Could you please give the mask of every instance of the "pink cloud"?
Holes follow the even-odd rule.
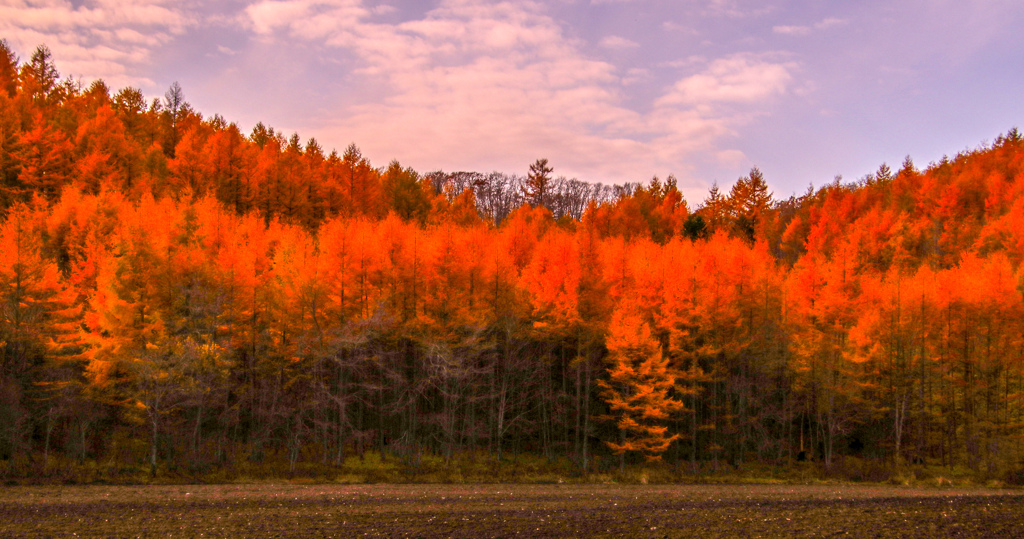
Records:
[[[291,36],[309,40],[319,40],[330,37],[348,26],[355,24],[371,12],[364,8],[360,0],[268,0],[249,5],[244,10],[254,30],[259,34],[268,34],[278,29],[286,29]]]
[[[773,26],[773,32],[778,34],[798,36],[799,35],[806,35],[811,32],[811,28],[807,26],[779,25],[781,26]]]
[[[793,80],[792,72],[796,65],[790,62],[779,62],[763,59],[761,55],[738,54],[712,61],[703,72],[679,80],[668,94],[657,101],[659,105],[705,104],[717,102],[756,102],[786,93]]]
[[[570,35],[536,3],[447,0],[421,18],[395,24],[382,24],[358,1],[279,0],[249,6],[250,26],[270,40],[277,36],[304,39],[351,51],[360,59],[356,72],[374,81],[381,93],[319,121],[312,134],[321,140],[356,140],[366,155],[380,163],[396,158],[421,170],[444,168],[521,171],[533,160],[544,155],[559,167],[557,173],[606,182],[635,180],[637,161],[685,177],[687,156],[708,151],[743,118],[733,112],[715,109],[718,102],[750,102],[786,91],[792,66],[742,54],[706,64],[706,71],[682,80],[645,114],[623,105],[623,87],[638,80],[636,70],[621,72],[611,63],[588,55],[586,44]],[[600,43],[606,48],[636,47],[636,43],[611,35]],[[312,12],[319,21],[314,29],[308,26]]]
[[[801,36],[810,34],[813,30],[824,30],[846,24],[845,19],[830,17],[822,20],[810,26],[788,25],[773,26],[772,31],[778,34],[796,36]]]
[[[155,49],[164,45],[195,23],[195,18],[175,2],[149,1],[125,2],[109,0],[91,0],[77,6],[65,0],[46,0],[37,2],[14,1],[0,6],[0,34],[10,41],[15,48],[27,54],[40,44],[46,44],[51,50],[62,74],[88,79],[103,78],[114,87],[150,83],[149,79],[131,75],[132,67],[146,63]]]
[[[635,48],[639,46],[636,42],[619,36],[612,35],[602,38],[599,44],[602,47],[609,49],[626,49]]]

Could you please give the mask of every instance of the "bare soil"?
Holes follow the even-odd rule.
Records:
[[[1024,495],[1021,491],[980,489],[916,489],[884,486],[832,485],[355,485],[246,485],[0,487],[0,536],[5,537],[169,537],[326,537],[640,537],[810,537],[833,536],[876,537],[1024,537]]]

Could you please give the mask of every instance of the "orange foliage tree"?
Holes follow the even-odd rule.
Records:
[[[620,457],[620,467],[624,465],[624,455],[628,452],[640,453],[649,461],[659,460],[670,444],[678,438],[679,434],[669,434],[668,424],[674,415],[684,410],[684,403],[673,394],[676,384],[676,378],[663,354],[661,344],[653,336],[649,325],[641,316],[637,308],[627,303],[613,314],[606,344],[608,348],[608,380],[598,379],[602,398],[607,402],[620,435],[619,441],[605,441],[609,448]]]

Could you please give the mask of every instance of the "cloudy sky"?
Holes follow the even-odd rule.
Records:
[[[799,193],[840,176],[851,182],[887,163],[897,168],[907,154],[920,166],[980,145],[1024,121],[1024,4],[1018,0],[575,0],[526,1],[452,0],[225,0],[217,3],[182,0],[0,0],[0,32],[25,61],[39,43],[50,46],[60,72],[88,82],[100,77],[113,87],[135,86],[153,99],[178,80],[193,107],[208,116],[218,113],[248,132],[257,121],[340,150],[354,141],[377,167],[395,159],[418,170],[495,170],[524,175],[530,162],[546,156],[558,175],[613,184],[675,174],[690,201],[699,203],[713,181],[726,188],[756,164],[779,197]]]

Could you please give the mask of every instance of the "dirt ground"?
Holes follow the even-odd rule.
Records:
[[[830,536],[879,537],[1024,537],[1024,492],[996,490],[916,489],[880,486],[784,485],[370,485],[346,486],[274,485],[0,487],[0,537],[145,537],[149,536],[208,537],[541,537],[813,537]]]

